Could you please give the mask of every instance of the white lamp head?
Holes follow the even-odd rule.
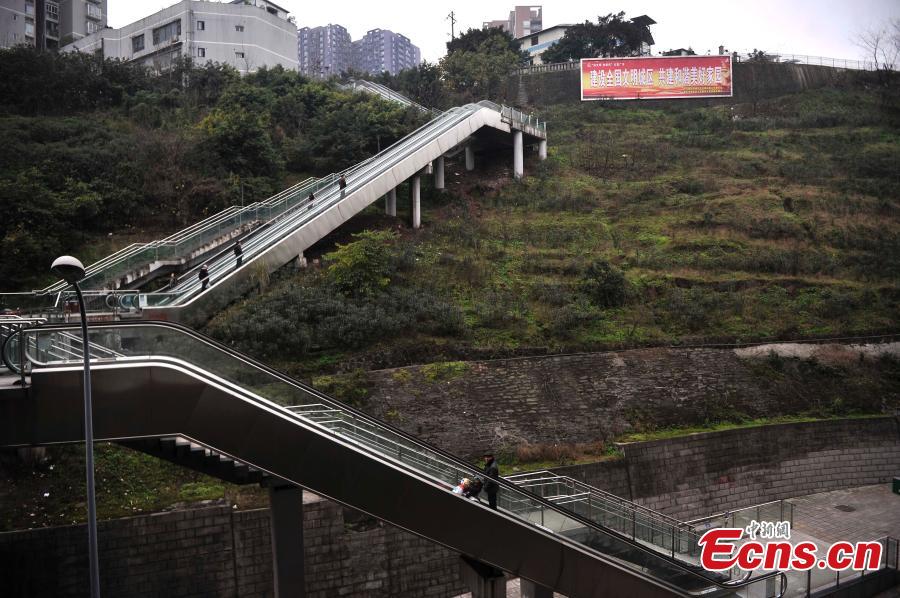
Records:
[[[77,258],[66,255],[58,258],[54,261],[51,267],[52,271],[68,283],[74,283],[85,277],[85,269],[83,265]]]

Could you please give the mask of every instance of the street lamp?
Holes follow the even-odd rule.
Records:
[[[87,494],[88,504],[88,525],[91,598],[100,598],[96,508],[95,488],[94,477],[92,410],[90,375],[90,355],[86,312],[82,292],[77,282],[85,277],[85,268],[79,260],[71,256],[61,256],[52,263],[51,270],[75,288],[80,311],[82,334],[84,369],[84,416]]]

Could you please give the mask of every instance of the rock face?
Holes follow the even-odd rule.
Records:
[[[837,414],[854,411],[893,413],[900,405],[900,387],[897,383],[897,358],[884,357],[880,351],[827,346],[798,356],[761,347],[752,351],[727,349],[647,349],[618,352],[468,362],[436,372],[433,365],[370,372],[366,377],[371,393],[366,410],[456,454],[474,456],[487,447],[498,450],[528,443],[575,443],[608,440],[631,430],[702,424],[706,422],[802,413]],[[839,361],[823,358],[834,353],[844,356]]]

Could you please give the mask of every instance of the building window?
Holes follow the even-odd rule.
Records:
[[[235,55],[235,57],[239,59],[241,59],[245,58],[245,56],[244,52],[237,52],[236,50]]]
[[[205,48],[201,47],[197,48],[197,56],[201,58],[202,58],[206,56],[206,52]]]
[[[25,14],[30,16],[34,16],[35,12],[35,7],[33,3],[31,2],[26,2],[25,5]]]
[[[530,45],[533,46],[537,45],[539,42],[539,36],[535,35],[530,38]]]
[[[102,19],[102,12],[100,7],[94,4],[89,3],[86,4],[87,12],[87,17],[93,19],[99,20]]]
[[[196,25],[196,29],[199,31],[204,31],[205,29],[205,21],[197,21]]]
[[[238,32],[243,32],[244,30],[244,26],[242,25],[235,25],[235,31]]]
[[[25,36],[28,37],[32,37],[32,39],[35,35],[35,29],[34,24],[35,23],[26,21],[25,26]]]
[[[153,29],[153,44],[158,45],[175,38],[181,35],[181,23],[180,19],[160,27]]]
[[[59,6],[54,2],[47,2],[46,7],[46,14],[48,19],[55,21],[59,20],[58,14]]]
[[[140,34],[131,38],[132,44],[132,49],[133,53],[136,53],[145,49],[145,43],[144,34]]]

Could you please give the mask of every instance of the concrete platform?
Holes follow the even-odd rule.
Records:
[[[860,541],[877,539],[886,536],[900,538],[900,495],[893,494],[889,483],[814,494],[789,500],[794,504],[794,529],[824,541],[832,543],[839,540]],[[900,463],[897,463],[898,475],[900,475]]]

